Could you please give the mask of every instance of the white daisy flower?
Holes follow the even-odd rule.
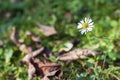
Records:
[[[94,28],[93,23],[95,22],[91,21],[93,20],[89,18],[85,18],[85,19],[79,22],[77,27],[79,30],[80,32],[81,30],[81,34],[85,34],[89,31],[92,31],[93,26]]]

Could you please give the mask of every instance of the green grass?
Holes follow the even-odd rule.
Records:
[[[50,48],[53,53],[56,53],[62,45],[66,42],[71,40],[74,38],[81,42],[76,46],[75,45],[74,49],[81,48],[87,48],[99,51],[102,54],[98,56],[89,58],[85,60],[80,59],[76,61],[71,62],[69,65],[63,64],[62,68],[64,72],[63,76],[63,80],[97,80],[114,80],[112,79],[120,80],[120,49],[120,8],[119,10],[120,5],[120,1],[118,0],[90,0],[92,1],[84,0],[67,0],[69,1],[61,0],[39,0],[35,1],[31,0],[18,0],[18,2],[14,3],[10,2],[10,0],[3,0],[5,1],[0,1],[0,34],[1,34],[0,38],[4,43],[4,48],[0,48],[0,79],[5,80],[15,80],[13,79],[20,80],[27,80],[28,76],[27,75],[27,67],[21,67],[20,64],[20,60],[23,58],[24,54],[20,52],[14,44],[10,41],[9,37],[11,32],[11,29],[14,25],[20,32],[20,38],[25,38],[24,33],[28,30],[33,32],[40,36],[42,40],[42,46],[46,46]],[[79,31],[77,29],[77,23],[85,17],[89,17],[93,19],[94,23],[94,28],[92,32],[89,32],[85,35],[81,35]],[[57,34],[51,37],[46,37],[42,35],[39,31],[39,26],[38,28],[37,22],[40,22],[46,25],[50,25],[55,27]],[[108,66],[107,68],[103,68],[102,65],[97,64],[97,65],[94,64],[97,62],[102,62],[102,64],[104,64]],[[71,15],[68,19],[67,17],[66,19],[65,14],[70,13]],[[54,45],[55,40],[60,42],[56,45]],[[85,70],[89,70],[90,68],[91,72],[89,73]],[[38,78],[34,78],[34,80],[41,80]],[[28,41],[25,41],[29,44],[33,44]],[[97,44],[98,48],[94,48]],[[10,16],[6,16],[8,13]]]

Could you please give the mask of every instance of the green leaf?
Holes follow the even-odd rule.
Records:
[[[118,55],[118,54],[114,52],[110,52],[108,55],[113,61],[116,60],[116,59]]]
[[[113,27],[117,27],[118,23],[117,25],[117,21],[113,20],[111,22],[111,26]]]
[[[83,80],[85,79],[81,77],[77,77],[76,80]]]
[[[89,59],[88,60],[86,63],[88,67],[93,67],[93,63],[95,62],[94,59],[91,58]]]
[[[55,62],[59,59],[55,58],[57,57],[51,56],[49,58],[50,61]]]
[[[5,50],[4,55],[6,62],[10,62],[9,61],[13,54],[13,52],[12,48],[9,48]]]
[[[3,52],[3,49],[0,49],[0,56]]]

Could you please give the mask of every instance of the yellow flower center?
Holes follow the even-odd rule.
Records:
[[[83,28],[87,28],[88,26],[88,25],[85,21],[82,25]]]

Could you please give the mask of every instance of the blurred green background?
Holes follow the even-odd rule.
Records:
[[[63,69],[66,73],[62,76],[64,80],[96,80],[94,79],[101,80],[112,80],[113,76],[116,80],[120,80],[120,48],[120,0],[0,0],[0,35],[1,45],[3,41],[5,46],[0,48],[0,79],[3,80],[27,80],[27,67],[21,67],[20,65],[20,61],[23,57],[25,55],[19,52],[19,51],[14,44],[10,41],[9,37],[11,32],[11,29],[13,26],[17,28],[20,32],[20,39],[25,38],[24,34],[27,30],[35,33],[40,36],[43,42],[42,41],[42,46],[46,46],[50,48],[53,53],[57,52],[61,46],[63,44],[68,41],[75,38],[76,39],[80,41],[80,43],[73,49],[80,48],[87,48],[91,49],[96,50],[102,53],[100,56],[90,58],[82,62],[89,68],[91,67],[88,63],[92,64],[96,61],[98,61],[107,62],[110,67],[106,69],[103,70],[100,66],[94,67],[96,66],[92,66],[93,71],[94,72],[89,75],[84,71],[84,66],[78,62],[82,60],[80,60],[76,62],[72,62],[69,67],[64,65]],[[77,29],[77,23],[81,20],[85,18],[83,17],[91,17],[94,22],[94,27],[93,31],[88,33],[85,35],[81,35],[81,34]],[[40,29],[38,25],[36,24],[39,22],[46,25],[54,26],[57,32],[57,34],[51,37],[46,37],[42,35],[41,34],[39,30]],[[54,41],[56,41],[57,39],[60,43],[56,45],[54,45]],[[34,80],[41,80],[38,78],[34,78]],[[114,73],[112,74],[108,74],[107,72]],[[72,74],[67,74],[70,73]]]

